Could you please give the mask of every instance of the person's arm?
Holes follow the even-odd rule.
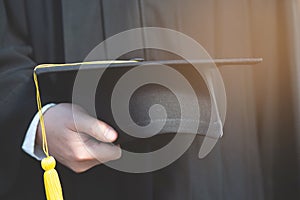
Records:
[[[33,50],[29,40],[30,36],[27,26],[27,19],[24,7],[21,2],[17,5],[13,5],[8,1],[0,1],[0,110],[0,155],[3,160],[1,163],[0,178],[0,197],[10,190],[11,186],[15,183],[19,170],[23,169],[20,161],[25,155],[21,147],[23,143],[26,131],[33,117],[37,111],[35,96],[35,88],[32,76],[33,69],[36,64],[33,59]],[[105,139],[104,134],[108,132],[102,127],[109,127],[97,119],[91,117],[81,109],[75,109],[75,113],[82,115],[80,122],[79,129],[75,129],[72,110],[69,104],[59,104],[48,110],[45,115],[45,119],[50,153],[56,157],[59,162],[78,172],[84,171],[95,165],[100,163],[99,160],[105,161],[118,158],[121,152],[118,147],[111,148],[106,146],[102,141],[107,142],[113,141],[117,136],[116,132],[111,140]],[[84,145],[75,141],[73,136],[76,135],[79,130],[83,138],[87,138],[88,145],[92,145],[93,148],[97,148],[97,153],[92,160],[81,153],[86,153],[83,149]],[[36,142],[41,145],[40,135],[40,131],[38,131]]]
[[[0,182],[5,179],[5,183],[1,184],[0,195],[6,191],[12,186],[13,182],[18,174],[18,170],[20,166],[20,159],[23,153],[21,147],[23,141],[24,135],[33,115],[36,111],[34,91],[34,85],[32,79],[32,69],[36,64],[31,58],[32,49],[28,42],[28,33],[25,24],[25,15],[22,9],[19,9],[18,16],[16,16],[16,12],[12,12],[10,7],[3,1],[0,1],[0,110],[0,155],[3,160],[1,163],[0,178]]]

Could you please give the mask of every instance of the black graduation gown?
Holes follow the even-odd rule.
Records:
[[[21,147],[26,129],[36,111],[36,106],[34,98],[34,87],[32,79],[32,68],[39,63],[57,63],[81,61],[92,48],[104,39],[114,34],[128,29],[145,26],[156,26],[172,28],[180,31],[193,24],[180,22],[181,16],[185,16],[186,11],[178,9],[184,6],[184,2],[156,1],[139,1],[135,0],[123,1],[82,1],[78,0],[68,1],[25,1],[12,0],[8,1],[0,1],[0,93],[0,106],[1,110],[0,121],[1,128],[0,153],[2,160],[0,166],[0,199],[44,199],[42,172],[38,162],[22,151]],[[216,145],[210,155],[203,160],[199,160],[197,154],[202,140],[196,140],[189,150],[178,160],[171,165],[159,171],[143,174],[128,174],[111,169],[103,165],[94,168],[82,174],[76,174],[63,166],[58,167],[66,199],[186,199],[263,199],[263,194],[261,188],[260,172],[255,151],[251,151],[252,159],[245,163],[239,161],[237,166],[234,162],[242,157],[230,157],[230,153],[223,152],[220,143]],[[131,56],[143,57],[147,59],[161,59],[160,55],[154,52],[146,51]],[[43,99],[44,104],[51,102],[51,99]],[[198,5],[202,2],[191,1]],[[110,59],[104,55],[103,59]],[[250,151],[243,151],[247,155]]]

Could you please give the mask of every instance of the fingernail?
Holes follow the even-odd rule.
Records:
[[[115,139],[115,135],[112,129],[111,128],[107,128],[104,134],[105,137],[110,141],[114,140]]]

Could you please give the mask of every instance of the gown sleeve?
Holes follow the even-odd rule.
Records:
[[[21,147],[25,133],[36,110],[34,87],[32,76],[32,70],[36,63],[31,59],[32,49],[30,45],[26,20],[26,16],[24,8],[23,1],[19,1],[17,4],[13,4],[12,1],[1,1],[0,2],[0,156],[3,161],[1,161],[0,170],[0,196],[10,189],[17,176],[21,157],[23,153]]]

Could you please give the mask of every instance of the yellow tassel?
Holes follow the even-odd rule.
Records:
[[[49,156],[45,127],[43,115],[42,110],[41,98],[40,97],[38,81],[37,76],[35,72],[36,68],[35,69],[33,75],[36,88],[36,97],[40,122],[42,133],[42,142],[43,150],[46,156],[47,157],[43,159],[41,163],[42,168],[45,170],[44,175],[44,183],[46,196],[47,200],[63,200],[62,188],[60,182],[59,177],[57,171],[53,168],[55,168],[56,163],[55,159],[51,156]]]
[[[56,164],[56,163],[55,159],[51,156],[47,156],[49,157],[44,158],[41,163],[43,169],[45,170],[44,175],[44,183],[47,200],[63,200],[63,197],[62,190],[58,174],[56,170],[54,169]]]

